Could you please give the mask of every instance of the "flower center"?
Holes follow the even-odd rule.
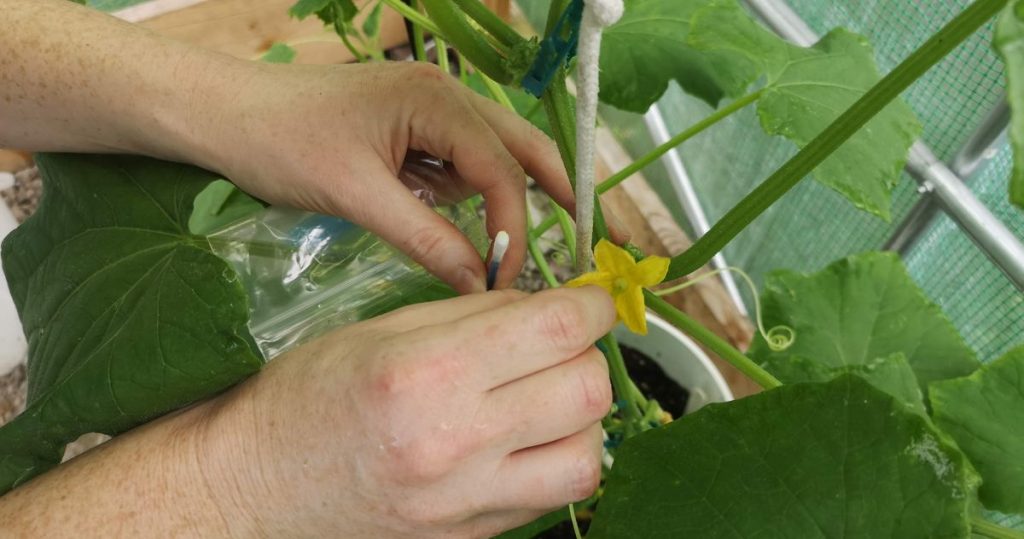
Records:
[[[626,291],[629,287],[629,282],[626,278],[622,277],[616,277],[612,283],[612,291],[614,295],[620,294]]]

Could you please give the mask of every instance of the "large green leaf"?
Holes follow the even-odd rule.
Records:
[[[962,538],[968,536],[968,505],[975,480],[962,453],[946,442],[926,420],[855,376],[845,375],[831,382],[789,385],[726,404],[712,404],[661,429],[654,429],[627,441],[618,452],[588,538],[644,537],[757,538],[893,537],[904,538]]]
[[[1010,137],[1014,152],[1014,165],[1010,183],[1010,202],[1024,209],[1024,0],[1018,0],[1009,4],[996,25],[994,44],[1006,65],[1007,87],[1007,98],[1013,114],[1010,130]]]
[[[195,196],[218,176],[189,166],[133,157],[42,155],[37,160],[44,179],[45,195],[36,214],[3,241],[3,266],[29,342],[29,390],[27,411],[0,429],[0,493],[59,463],[65,444],[90,431],[114,435],[156,416],[215,393],[258,370],[262,362],[247,330],[248,298],[235,273],[210,251],[204,239],[190,235],[187,225]]]
[[[930,396],[936,424],[953,437],[980,473],[984,482],[979,491],[979,498],[987,508],[1010,513],[1024,513],[1024,347],[1019,347],[968,377],[931,383]]]
[[[263,209],[264,205],[259,201],[243,192],[226,180],[219,179],[212,182],[197,195],[194,200],[194,208],[188,220],[188,228],[191,233],[199,235],[206,235],[220,228],[251,215]]]
[[[767,327],[786,325],[795,331],[795,342],[782,352],[773,351],[760,336],[756,336],[750,351],[752,358],[763,364],[775,358],[796,356],[815,360],[827,368],[837,368],[849,365],[867,365],[877,359],[901,352],[906,358],[925,392],[929,382],[963,376],[975,371],[980,365],[974,354],[942,311],[923,294],[910,277],[898,256],[892,253],[866,253],[837,261],[817,274],[801,274],[787,271],[775,272],[766,279],[762,300],[764,322]]]
[[[762,73],[758,63],[742,55],[726,51],[699,51],[690,46],[687,41],[691,18],[697,10],[709,4],[712,0],[626,0],[623,18],[603,32],[600,65],[600,97],[602,101],[624,110],[643,112],[663,94],[670,80],[676,80],[684,90],[715,106],[724,97],[739,97]]]
[[[834,30],[809,49],[780,41],[771,33],[752,20],[734,0],[717,0],[695,14],[689,40],[694,47],[712,52],[727,52],[743,56],[760,64],[767,77],[767,84],[758,103],[758,112],[762,127],[768,134],[784,136],[801,148],[805,146],[880,80],[872,49],[866,38],[843,29]],[[909,106],[901,100],[896,100],[884,109],[813,172],[816,179],[847,197],[854,205],[888,221],[891,217],[891,193],[899,179],[910,147],[920,134],[922,128]]]
[[[274,42],[270,47],[260,58],[260,60],[269,63],[282,63],[287,64],[293,62],[297,53],[294,48],[284,43]]]
[[[846,374],[853,374],[863,379],[878,389],[892,396],[907,406],[911,410],[923,416],[927,415],[921,389],[913,370],[902,353],[896,353],[886,357],[878,358],[863,364],[846,365],[839,367],[827,367],[821,362],[797,356],[775,356],[770,358],[762,365],[785,384],[805,382],[825,382]]]

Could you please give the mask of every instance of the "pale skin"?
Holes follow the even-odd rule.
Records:
[[[136,429],[0,497],[3,533],[26,537],[81,536],[332,537],[476,537],[494,534],[593,493],[600,479],[601,420],[612,401],[605,361],[592,344],[616,322],[612,302],[604,291],[591,287],[527,295],[511,291],[487,292],[409,308],[335,332],[280,357],[255,376],[226,393]],[[273,66],[246,62],[176,43],[62,0],[0,0],[0,146],[42,151],[135,153],[196,164],[224,174],[245,190],[268,201],[346,217],[381,235],[463,293],[483,291],[484,266],[466,238],[405,191],[396,176],[407,151],[422,150],[453,163],[457,192],[480,191],[488,202],[488,232],[507,230],[513,239],[498,279],[499,288],[511,283],[525,259],[524,170],[561,204],[572,206],[572,193],[553,145],[525,121],[464,89],[434,67],[404,64],[365,66]]]

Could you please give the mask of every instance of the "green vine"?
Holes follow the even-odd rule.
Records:
[[[688,128],[657,147],[599,184],[597,188],[597,193],[602,194],[612,189],[623,181],[652,163],[674,148],[704,131],[759,99],[763,93],[761,89],[736,100]]]
[[[525,45],[528,41],[507,24],[492,11],[478,0],[453,0],[464,13],[472,19],[499,42],[510,50]]]
[[[979,517],[975,516],[971,518],[971,533],[992,539],[1024,539],[1024,533],[1000,526],[996,524],[987,521]]]
[[[683,313],[649,290],[645,290],[644,293],[647,306],[667,321],[692,337],[735,367],[745,375],[765,389],[771,389],[783,385],[780,381],[727,342],[692,318]]]
[[[512,84],[516,78],[505,59],[468,23],[460,10],[450,0],[422,0],[427,12],[442,32],[447,40],[454,44],[468,60],[482,72],[501,84]]]

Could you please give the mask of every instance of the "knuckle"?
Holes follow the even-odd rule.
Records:
[[[409,76],[422,81],[444,82],[448,79],[445,74],[439,67],[434,64],[426,62],[412,62],[407,67]]]
[[[577,385],[577,403],[581,411],[585,413],[588,418],[596,420],[607,414],[611,407],[613,396],[609,377],[606,368],[602,365],[603,359],[600,363],[589,360],[582,364]]]
[[[580,452],[572,466],[572,476],[569,481],[568,492],[571,501],[576,501],[587,498],[595,492],[599,486],[601,478],[601,462],[598,453],[588,448]]]
[[[368,390],[374,403],[378,405],[391,406],[394,400],[401,395],[407,394],[409,390],[415,386],[415,382],[412,370],[406,364],[398,362],[380,362],[385,364],[377,366],[369,376]]]
[[[428,496],[421,496],[406,503],[402,510],[402,518],[414,529],[422,530],[443,529],[448,528],[455,520],[445,506],[434,497]]]
[[[500,161],[499,170],[500,175],[512,182],[511,186],[517,190],[521,191],[525,191],[526,185],[526,173],[522,166],[510,155],[506,155],[506,157]]]
[[[505,289],[501,290],[493,291],[487,293],[494,295],[498,300],[500,304],[505,305],[516,302],[529,297],[528,293],[521,290],[513,289]]]
[[[389,449],[392,472],[396,480],[403,484],[414,485],[425,485],[435,483],[449,473],[453,468],[457,460],[451,457],[452,451],[432,437],[422,437],[398,446],[394,446]]]
[[[436,257],[441,253],[445,246],[445,235],[437,230],[436,227],[424,227],[412,233],[407,243],[407,248],[405,250],[409,256],[415,260],[419,261],[431,259]]]
[[[591,344],[589,340],[589,332],[587,328],[586,314],[582,305],[578,302],[564,295],[551,295],[547,305],[542,310],[542,314],[539,318],[540,332],[543,337],[560,349],[575,350]]]

